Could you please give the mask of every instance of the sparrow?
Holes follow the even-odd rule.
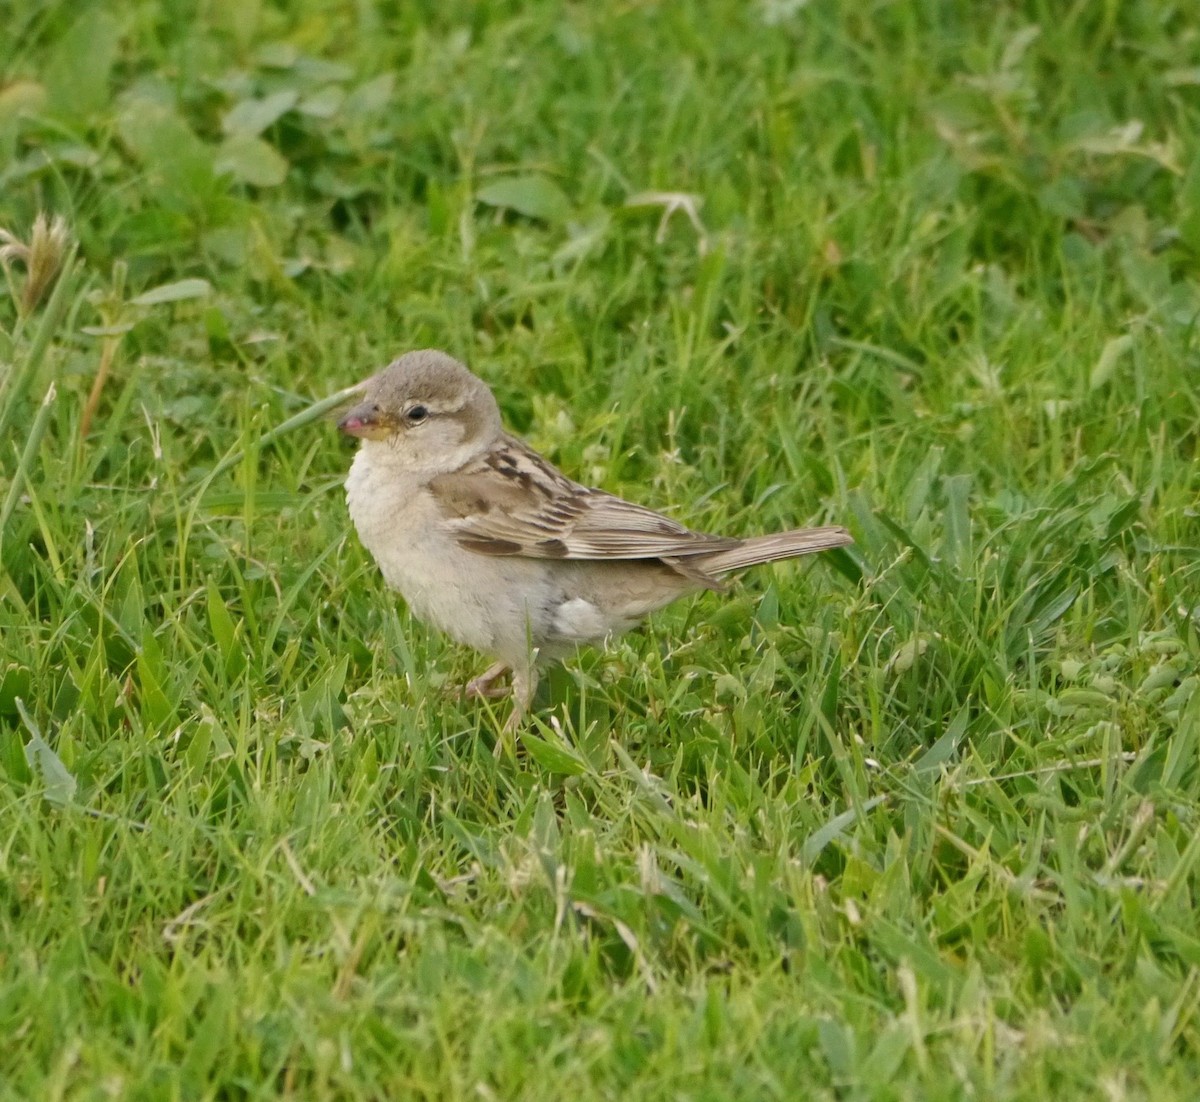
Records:
[[[502,426],[498,404],[488,386],[459,361],[438,350],[419,350],[403,355],[360,386],[361,399],[337,423],[341,431],[361,441],[345,482],[348,511],[361,541],[375,560],[387,584],[402,594],[414,616],[496,660],[492,666],[465,686],[468,697],[502,697],[506,692],[496,684],[510,672],[513,707],[508,727],[514,730],[533,701],[539,666],[631,628],[650,613],[689,593],[721,589],[724,575],[754,565],[852,544],[849,533],[840,526],[799,529],[745,539],[696,532],[655,511],[572,481]]]

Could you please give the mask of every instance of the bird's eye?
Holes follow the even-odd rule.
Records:
[[[415,424],[424,421],[428,415],[428,411],[426,406],[418,405],[411,408],[407,413],[407,418],[410,422]]]

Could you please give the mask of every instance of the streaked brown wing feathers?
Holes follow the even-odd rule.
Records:
[[[564,559],[631,559],[693,556],[735,547],[740,541],[694,532],[667,517],[614,496],[573,483],[516,439],[505,436],[490,453],[459,471],[433,479],[430,486],[455,530],[461,546],[482,554]]]

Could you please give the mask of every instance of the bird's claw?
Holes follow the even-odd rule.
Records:
[[[496,663],[480,675],[469,681],[462,690],[464,697],[468,699],[499,699],[509,694],[510,690],[506,686],[494,684],[509,671],[510,667],[504,663]]]

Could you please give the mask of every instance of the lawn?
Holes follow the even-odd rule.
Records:
[[[0,335],[0,1099],[1192,1099],[1200,1071],[1200,35],[1189,3],[770,0],[674,3],[0,0],[0,228],[8,231]],[[706,529],[744,535],[808,523],[846,523],[854,548],[750,572],[729,591],[678,602],[636,633],[570,661],[546,679],[535,720],[513,739],[500,733],[506,712],[451,693],[485,662],[410,619],[350,530],[340,486],[354,450],[312,406],[419,346],[462,357],[494,387],[508,424],[570,474]],[[26,256],[38,212],[62,219],[60,239],[39,228],[33,279]]]

